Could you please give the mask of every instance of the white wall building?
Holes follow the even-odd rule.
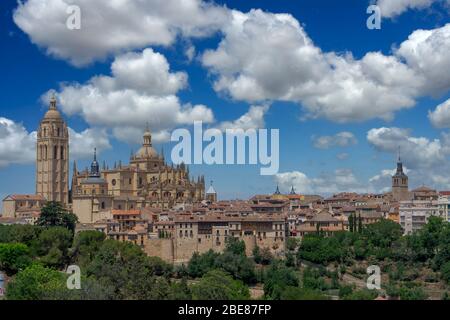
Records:
[[[439,197],[439,200],[419,200],[401,201],[399,210],[400,220],[400,224],[404,230],[404,234],[410,234],[422,228],[428,221],[429,217],[434,216],[438,216],[448,221],[449,219],[448,215],[449,201],[448,197]]]

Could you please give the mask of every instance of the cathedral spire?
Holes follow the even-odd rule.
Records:
[[[280,189],[279,191],[279,187],[277,184],[276,190],[274,194],[277,195],[281,194]]]
[[[96,148],[94,148],[94,158],[92,163],[91,164],[91,168],[89,176],[92,177],[99,177],[100,175],[99,169],[99,165],[97,161]]]
[[[56,99],[55,93],[53,93],[51,98],[50,99],[49,109],[54,110],[56,110],[57,109],[56,104],[57,100]]]
[[[296,193],[293,185],[292,185],[290,193],[291,195],[295,195]]]
[[[400,151],[400,146],[398,146],[398,152],[397,169],[396,174],[398,175],[402,175],[404,174],[403,169],[403,165],[401,160]]]
[[[146,130],[143,136],[143,146],[146,146],[151,147],[152,145],[151,138],[151,133],[150,131],[148,121],[146,125]],[[146,150],[147,152],[147,149]]]

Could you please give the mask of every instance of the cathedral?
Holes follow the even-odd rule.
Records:
[[[205,183],[203,175],[195,179],[191,178],[188,167],[183,164],[174,166],[166,164],[163,154],[158,154],[152,145],[152,136],[148,127],[144,133],[142,146],[135,154],[131,154],[129,164],[124,166],[120,161],[110,168],[104,163],[101,170],[97,158],[95,149],[90,169],[78,171],[76,162],[74,162],[71,189],[69,193],[69,141],[68,128],[56,106],[56,98],[52,96],[49,109],[40,124],[37,136],[37,156],[36,193],[51,201],[59,201],[74,212],[78,216],[80,223],[91,223],[101,219],[108,218],[113,210],[132,210],[146,208],[154,208],[169,209],[177,205],[199,202],[205,199]]]
[[[68,128],[56,106],[56,98],[53,96],[50,101],[49,109],[40,123],[37,133],[36,158],[36,194],[43,197],[48,201],[58,201],[67,207],[69,200],[69,192],[68,188],[69,174],[69,139]]]
[[[410,194],[408,188],[408,176],[404,173],[403,169],[403,165],[400,156],[400,151],[399,154],[397,164],[397,168],[395,173],[392,177],[392,196],[395,201],[402,201],[409,200],[410,198]]]

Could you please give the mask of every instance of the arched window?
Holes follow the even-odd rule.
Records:
[[[46,144],[44,147],[44,160],[47,160],[48,154],[48,150]]]
[[[60,151],[60,159],[63,160],[64,160],[64,147],[61,146]]]
[[[54,146],[54,150],[53,155],[54,157],[52,158],[57,159],[58,151],[58,147],[56,146]]]
[[[58,126],[57,131],[57,135],[59,138],[60,134],[60,129]]]
[[[105,209],[105,202],[101,202],[101,209]]]

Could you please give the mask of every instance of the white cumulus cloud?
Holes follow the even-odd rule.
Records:
[[[48,54],[68,61],[77,66],[85,65],[97,60],[105,59],[108,55],[122,53],[127,50],[139,49],[152,45],[160,45],[167,46],[173,43],[178,35],[186,37],[201,37],[210,35],[219,29],[227,18],[229,10],[213,3],[200,0],[122,0],[118,1],[104,0],[27,0],[20,3],[14,12],[14,21],[20,29],[28,35],[32,42],[45,49]],[[67,9],[69,5],[76,5],[81,9],[80,30],[71,30],[65,25],[69,15]]]
[[[197,120],[209,123],[214,121],[213,111],[204,105],[182,104],[175,94],[187,85],[187,75],[183,72],[170,72],[169,64],[164,56],[150,49],[146,49],[139,53],[129,53],[117,56],[112,64],[110,76],[103,75],[95,76],[85,83],[63,84],[57,93],[62,111],[70,116],[79,114],[92,127],[98,127],[111,129],[115,137],[123,141],[135,143],[141,141],[142,132],[148,123],[156,141],[166,140],[168,136],[167,131],[177,126],[191,124]],[[51,92],[48,92],[43,99],[47,99]]]
[[[104,150],[110,149],[111,147],[108,136],[106,130],[97,129],[93,128],[89,128],[79,133],[70,128],[69,129],[69,148],[70,158],[75,160],[78,159],[89,159],[92,157],[94,148],[96,148],[98,153]]]
[[[28,132],[23,125],[7,118],[0,117],[0,167],[4,167],[13,164],[31,164],[35,162],[36,156],[36,143],[37,135],[36,131]],[[69,127],[69,146],[70,158],[75,160],[80,159],[91,158],[95,147],[100,152],[111,147],[109,141],[108,136],[105,130],[93,129],[89,128],[79,133]]]
[[[420,96],[441,94],[450,88],[449,68],[450,34],[450,24],[431,30],[417,30],[390,55],[385,55],[380,52],[368,52],[360,59],[355,59],[351,52],[338,53],[334,52],[324,52],[314,44],[300,23],[292,15],[270,13],[252,9],[248,14],[233,10],[231,21],[223,28],[224,37],[216,49],[206,50],[201,57],[202,64],[214,75],[214,89],[219,92],[223,92],[235,99],[251,102],[274,100],[295,102],[303,106],[308,118],[320,117],[339,122],[360,121],[376,118],[387,120],[392,119],[396,111],[413,107]]]
[[[411,131],[407,129],[392,127],[383,127],[369,130],[367,137],[368,142],[378,151],[388,153],[395,157],[400,146],[402,163],[408,168],[407,172],[409,176],[410,186],[417,186],[422,184],[426,184],[432,187],[444,189],[450,187],[450,179],[447,173],[450,169],[450,164],[449,160],[450,152],[450,135],[443,132],[440,138],[431,139],[426,137],[416,137],[411,135]],[[387,178],[388,171],[385,171],[372,178],[372,182],[382,186],[384,180],[385,187],[389,186]]]
[[[322,194],[326,195],[344,191],[363,192],[361,193],[367,192],[367,188],[361,183],[350,169],[337,169],[332,173],[324,173],[316,177],[309,177],[304,173],[299,171],[295,171],[280,173],[275,176],[276,181],[282,190],[289,190],[293,186],[298,193],[311,194]]]
[[[450,99],[449,99],[444,102],[443,103],[438,105],[434,111],[429,111],[428,116],[430,120],[433,125],[434,126],[438,128],[450,128]]]
[[[21,124],[0,116],[0,168],[12,164],[20,164],[31,163],[35,160],[36,154],[35,155],[36,132],[28,133],[25,127]]]
[[[357,140],[353,133],[344,131],[331,136],[312,136],[314,147],[321,149],[328,149],[335,146],[345,147],[357,144]]]
[[[264,117],[269,108],[268,104],[261,106],[251,106],[247,112],[237,119],[233,121],[225,121],[220,124],[219,128],[223,130],[230,129],[244,129],[242,130],[264,128],[265,124]]]
[[[450,0],[379,0],[375,3],[380,7],[381,13],[383,18],[393,18],[409,10],[413,9],[417,10],[424,9],[429,7],[435,3],[444,3],[446,2],[450,4]]]

